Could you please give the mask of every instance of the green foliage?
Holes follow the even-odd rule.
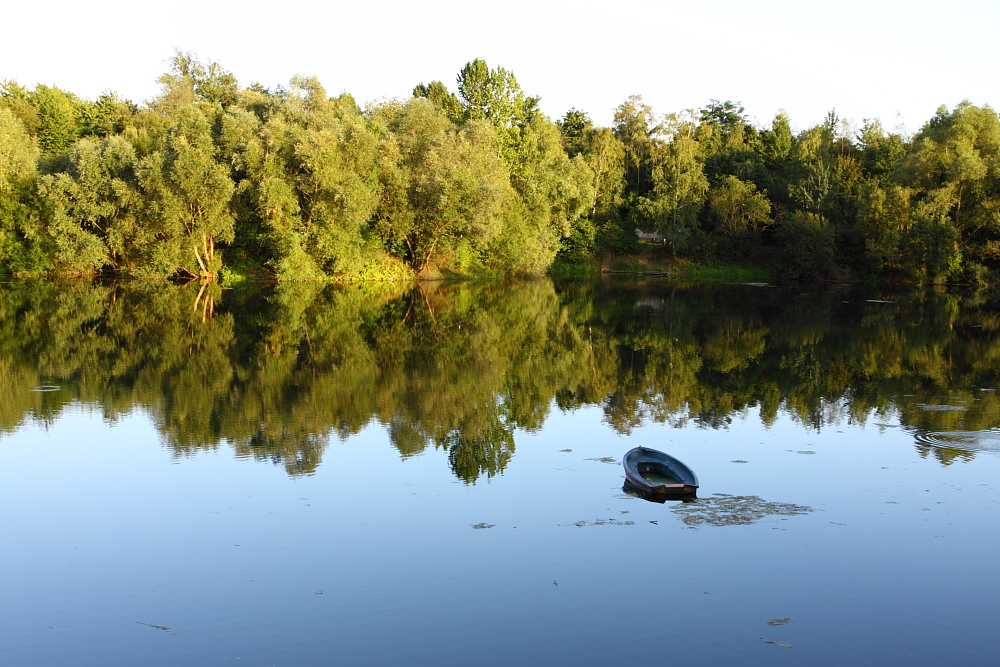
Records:
[[[38,120],[37,133],[38,144],[44,154],[53,155],[67,149],[79,135],[75,107],[73,98],[56,87],[38,85],[30,95],[28,100],[36,111]]]
[[[704,172],[701,145],[693,138],[693,127],[689,124],[677,127],[671,142],[665,147],[662,161],[654,169],[655,186],[649,196],[640,198],[637,207],[640,227],[657,230],[666,238],[673,255],[688,250],[698,226],[698,216],[706,200],[709,189],[709,182]]]
[[[44,176],[39,187],[41,194],[51,202],[52,210],[47,231],[56,246],[55,259],[61,269],[76,273],[85,273],[99,270],[109,264],[117,265],[126,272],[139,269],[142,262],[141,249],[153,241],[142,217],[146,203],[135,178],[136,157],[134,149],[126,140],[116,136],[106,140],[82,139],[72,146],[67,153],[65,171]]]
[[[461,103],[456,95],[448,89],[442,82],[433,81],[429,84],[419,84],[414,88],[412,96],[427,99],[444,111],[446,116],[454,122],[459,123],[464,120],[465,112]]]
[[[37,196],[37,162],[39,151],[37,144],[27,131],[19,117],[10,108],[0,107],[0,271],[7,273],[35,272],[49,268],[50,264],[48,248],[39,221],[42,206]]]
[[[216,278],[222,265],[216,245],[233,241],[234,221],[230,211],[230,199],[235,191],[229,169],[215,160],[210,120],[199,108],[191,106],[180,109],[176,122],[169,132],[164,149],[144,159],[138,167],[138,179],[145,193],[150,211],[148,219],[154,239],[145,252],[150,270],[169,274],[178,271],[194,277]]]
[[[92,102],[45,84],[29,90],[13,81],[0,82],[0,178],[9,184],[0,187],[0,271],[110,272],[118,275],[218,277],[228,261],[239,266],[229,273],[282,280],[408,280],[410,276],[539,274],[557,257],[637,252],[637,229],[663,235],[673,256],[728,257],[781,266],[787,276],[810,280],[830,276],[922,282],[960,281],[987,282],[1000,273],[1000,118],[992,108],[963,102],[950,111],[945,107],[912,139],[885,130],[878,120],[866,120],[858,130],[831,111],[824,122],[794,134],[783,111],[765,128],[751,123],[738,102],[712,100],[701,109],[660,116],[637,95],[617,107],[612,128],[596,127],[586,113],[572,108],[556,123],[537,110],[539,98],[525,95],[513,73],[476,58],[459,70],[456,93],[437,80],[415,86],[411,100],[371,103],[362,110],[348,93],[330,97],[315,77],[295,76],[286,88],[244,87],[220,65],[177,50],[155,98],[139,106],[108,91]]]
[[[755,185],[741,180],[734,176],[726,176],[719,185],[711,190],[708,195],[708,207],[719,231],[727,236],[738,237],[750,232],[759,231],[770,224],[771,205],[764,193],[758,192]]]
[[[652,171],[653,163],[659,143],[659,133],[662,128],[656,121],[652,108],[642,102],[641,96],[632,95],[617,109],[614,116],[613,132],[615,136],[624,146],[625,181],[627,190],[637,196],[645,195],[654,185]]]
[[[796,211],[779,224],[777,234],[782,250],[777,266],[778,273],[785,278],[793,280],[815,280],[830,279],[836,274],[835,257],[835,237],[832,225],[823,217],[815,213]]]
[[[593,123],[586,113],[575,108],[566,112],[562,120],[557,123],[565,150],[571,158],[585,151],[586,147],[585,139],[588,132],[593,129]]]
[[[439,259],[467,249],[474,254],[481,253],[503,227],[503,202],[513,196],[506,169],[496,152],[497,139],[494,127],[483,121],[470,121],[462,127],[455,127],[440,108],[423,99],[415,98],[399,110],[392,122],[391,162],[383,165],[383,170],[392,172],[387,178],[397,182],[394,192],[386,193],[376,229],[391,243],[405,247],[410,262],[417,271],[423,271]]]

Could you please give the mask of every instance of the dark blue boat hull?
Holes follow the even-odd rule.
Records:
[[[645,447],[638,447],[627,452],[623,459],[623,465],[628,483],[642,494],[647,495],[682,498],[695,496],[699,485],[697,477],[691,469],[679,460],[665,453]],[[642,474],[662,478],[662,481],[650,482]]]

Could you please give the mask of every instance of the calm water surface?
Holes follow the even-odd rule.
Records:
[[[943,291],[891,292],[854,288],[820,291],[742,285],[683,287],[664,283],[562,284],[546,280],[502,285],[426,285],[412,291],[298,285],[279,290],[223,290],[195,285],[0,284],[0,663],[15,665],[395,665],[619,664],[628,660],[695,660],[708,664],[995,664],[1000,647],[996,629],[1000,540],[1000,303],[993,295]],[[667,451],[693,468],[701,480],[698,503],[651,503],[622,492],[621,456],[638,444]]]

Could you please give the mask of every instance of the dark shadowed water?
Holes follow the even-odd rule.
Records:
[[[18,282],[0,285],[0,659],[3,665],[402,665],[621,664],[629,661],[756,665],[903,664],[997,664],[1000,533],[1000,302],[992,295],[939,290],[897,292],[857,287],[821,291],[742,285],[682,287],[665,283],[586,284],[539,281],[504,284],[347,289],[305,284],[261,290],[155,284],[103,285]],[[623,492],[622,454],[638,445],[664,450],[688,464],[701,480],[697,503],[652,503]]]

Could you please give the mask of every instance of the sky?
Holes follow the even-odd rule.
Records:
[[[797,130],[820,122],[832,108],[844,119],[880,118],[886,127],[915,132],[943,104],[951,107],[963,100],[1000,106],[1000,52],[995,47],[995,32],[1000,23],[1000,0],[900,1],[725,0],[609,2],[605,0],[475,2],[447,0],[360,2],[302,0],[295,2],[178,0],[165,4],[115,0],[54,0],[44,3],[9,3],[3,10],[6,27],[0,46],[0,80],[12,79],[29,86],[43,82],[91,99],[109,89],[137,102],[152,97],[175,49],[190,51],[233,72],[243,84],[285,85],[294,74],[317,75],[330,94],[348,91],[361,103],[386,98],[407,98],[417,83],[440,80],[454,90],[456,73],[476,56],[514,72],[526,94],[541,96],[541,109],[555,119],[573,107],[584,110],[600,125],[611,125],[615,108],[630,95],[640,95],[658,114],[702,107],[711,99],[740,101],[749,117],[765,125],[783,108]]]

